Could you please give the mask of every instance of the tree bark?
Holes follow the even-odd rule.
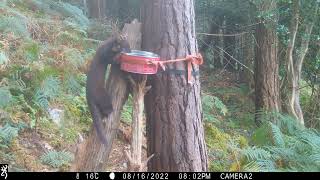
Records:
[[[242,76],[244,80],[253,91],[254,88],[254,78],[253,74],[248,68],[252,69],[254,69],[254,64],[255,52],[254,44],[255,46],[254,40],[253,33],[249,32],[251,33],[244,34],[244,41],[248,43],[247,44],[243,49],[244,63],[244,65],[248,67],[243,70]]]
[[[280,101],[279,84],[279,64],[277,56],[277,47],[278,41],[276,31],[276,22],[270,22],[275,19],[269,20],[261,19],[261,23],[257,24],[255,33],[257,44],[256,50],[255,69],[255,78],[254,76],[255,84],[255,105],[257,114],[256,121],[259,125],[260,122],[259,111],[279,111],[280,107],[279,105]],[[276,1],[274,0],[264,1],[257,6],[260,11],[269,11],[273,10],[277,8]]]
[[[154,154],[154,157],[148,162],[148,171],[207,171],[207,156],[206,147],[204,139],[204,131],[202,121],[202,111],[200,95],[200,86],[199,77],[194,77],[194,84],[187,84],[186,74],[179,75],[160,73],[151,77],[150,84],[152,87],[145,99],[147,120],[148,156]],[[184,57],[189,54],[193,54],[197,52],[197,45],[195,32],[194,9],[194,4],[193,0],[178,1],[174,0],[144,0],[143,25],[143,32],[142,45],[143,49],[160,54],[162,60],[167,59],[174,59],[180,57]],[[182,62],[168,65],[167,69],[186,70],[186,64]],[[198,71],[200,67],[193,66],[194,71]]]

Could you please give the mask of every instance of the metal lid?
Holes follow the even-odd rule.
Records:
[[[131,50],[131,52],[129,53],[123,53],[124,55],[131,56],[146,58],[159,58],[160,56],[154,53],[145,51],[135,50]]]

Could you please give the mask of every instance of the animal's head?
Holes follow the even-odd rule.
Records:
[[[123,35],[118,35],[116,38],[115,42],[112,48],[112,51],[116,53],[127,53],[131,52],[130,46],[127,40],[127,37]]]

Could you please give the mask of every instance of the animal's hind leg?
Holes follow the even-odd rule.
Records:
[[[103,144],[107,144],[107,140],[102,130],[103,124],[102,122],[104,117],[101,113],[98,107],[99,106],[93,105],[92,110],[91,108],[92,112],[91,112],[93,119],[93,123],[95,128],[97,132],[97,134],[100,140],[101,140]]]

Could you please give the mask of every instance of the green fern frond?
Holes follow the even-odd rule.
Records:
[[[71,49],[67,49],[64,51],[66,58],[67,61],[72,67],[77,68],[78,68],[84,64],[84,59],[80,51],[76,49],[70,48]]]
[[[50,151],[41,156],[41,158],[40,158],[42,163],[49,165],[55,168],[58,168],[64,165],[68,165],[73,159],[73,154],[69,153],[71,152],[62,151],[60,152],[53,150],[51,151]]]
[[[280,128],[272,123],[270,123],[271,128],[274,142],[275,145],[279,147],[285,147],[285,144],[282,133],[281,132]]]
[[[72,94],[79,95],[81,91],[82,86],[81,85],[78,81],[74,75],[68,74],[64,83],[65,86],[68,92]]]
[[[61,14],[65,17],[68,17],[74,19],[75,22],[83,29],[87,29],[89,23],[89,19],[85,16],[82,10],[76,6],[70,4],[65,2],[48,0],[33,0],[34,4],[40,9],[45,12],[53,14],[56,12],[60,13]]]
[[[0,31],[7,33],[12,32],[17,36],[24,37],[22,38],[30,37],[30,34],[27,27],[28,21],[28,20],[29,19],[16,16],[0,16]]]
[[[0,140],[2,145],[6,145],[4,146],[6,147],[11,143],[14,138],[18,136],[18,133],[19,129],[11,126],[8,124],[7,123],[4,127],[0,127]]]
[[[316,131],[308,129],[308,130],[301,131],[300,133],[297,133],[297,135],[300,139],[302,141],[306,143],[311,146],[314,150],[320,149],[320,136]]]
[[[245,149],[242,152],[242,153],[247,159],[249,161],[264,160],[262,159],[266,160],[271,159],[271,154],[267,151],[261,148],[255,147],[249,147]]]
[[[54,76],[49,75],[42,83],[41,86],[41,90],[44,96],[45,96],[51,99],[55,99],[59,95],[61,88],[61,83],[59,78]]]
[[[11,89],[13,89],[21,91],[21,92],[27,88],[27,86],[23,79],[22,80],[21,74],[22,74],[20,70],[18,70],[14,72],[10,75],[9,85]]]
[[[47,97],[44,92],[40,89],[38,89],[35,94],[34,96],[34,100],[35,104],[37,104],[40,108],[44,110],[48,110],[49,106],[49,102]]]
[[[276,171],[276,167],[275,163],[271,160],[258,160],[256,161],[258,168],[259,166],[260,171],[265,172],[272,172]]]
[[[227,108],[221,100],[217,97],[209,95],[204,94],[202,97],[202,101],[204,112],[208,112],[209,113],[216,109],[220,114],[225,116],[227,114],[228,110]]]
[[[6,54],[4,51],[0,50],[0,65],[4,65],[8,64],[9,60],[8,56]]]
[[[242,167],[242,171],[249,172],[259,172],[260,170],[260,168],[256,161],[252,161],[246,164]]]
[[[30,42],[24,43],[24,44],[22,48],[22,49],[24,56],[25,59],[30,62],[39,60],[40,54],[40,48],[39,44],[33,41],[28,41]]]
[[[13,99],[13,98],[10,92],[8,87],[0,87],[0,108],[4,108],[10,105]]]

